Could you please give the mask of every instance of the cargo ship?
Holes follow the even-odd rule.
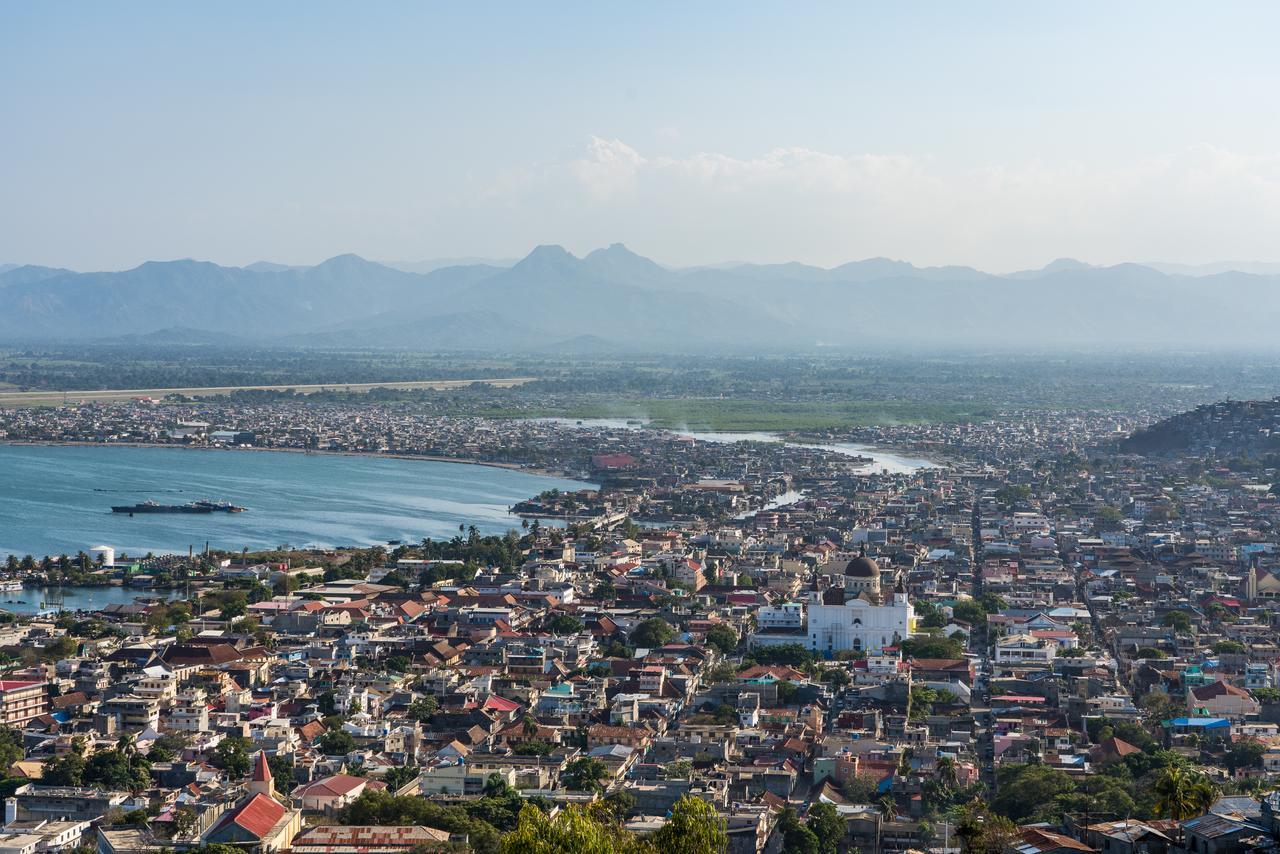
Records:
[[[115,506],[111,508],[113,513],[122,513],[132,515],[136,513],[168,513],[191,514],[206,514],[217,512],[237,513],[244,512],[246,508],[240,507],[227,502],[216,502],[204,500],[195,501],[179,505],[165,505],[149,500],[136,505],[122,506]]]

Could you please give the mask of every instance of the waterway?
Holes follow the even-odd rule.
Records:
[[[800,447],[825,448],[846,456],[865,458],[871,461],[862,468],[865,472],[904,474],[927,468],[937,467],[937,463],[928,459],[908,456],[886,449],[855,443],[810,443],[788,442]],[[673,430],[668,432],[708,442],[728,442],[751,441],[776,443],[786,441],[780,434],[768,432],[718,432]],[[616,419],[580,419],[549,418],[540,420],[572,427],[606,429],[648,429],[648,424],[634,420]]]
[[[455,536],[462,524],[490,535],[520,528],[521,519],[508,512],[511,505],[549,489],[572,490],[594,487],[587,483],[496,467],[371,456],[315,455],[283,452],[108,446],[0,445],[0,556],[74,553],[101,544],[132,555],[199,550],[206,545],[228,550],[272,548],[286,543],[295,547],[385,544],[394,539],[409,542]],[[169,505],[201,499],[228,501],[249,509],[240,514],[112,514],[112,505],[131,505],[150,499]]]

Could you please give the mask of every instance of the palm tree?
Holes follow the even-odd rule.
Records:
[[[1170,766],[1165,768],[1154,784],[1153,791],[1156,795],[1156,810],[1159,815],[1182,821],[1204,813],[1212,803],[1216,796],[1216,792],[1212,784],[1200,774],[1188,774],[1182,767]]]
[[[883,817],[887,820],[893,820],[896,816],[896,803],[891,795],[886,795],[878,801],[879,809]]]
[[[954,758],[950,757],[941,757],[937,763],[937,769],[938,779],[947,790],[952,790],[956,787],[958,780],[956,763]]]
[[[538,728],[538,724],[535,718],[528,714],[526,714],[523,719],[522,724],[522,730],[525,736],[531,736],[537,733]]]

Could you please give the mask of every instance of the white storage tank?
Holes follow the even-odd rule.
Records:
[[[101,555],[103,566],[113,566],[115,562],[115,551],[113,547],[102,545],[90,547],[88,554],[96,564],[97,560]]]

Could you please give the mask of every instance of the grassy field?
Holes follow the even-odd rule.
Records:
[[[303,393],[326,390],[357,392],[365,392],[375,388],[416,389],[443,390],[468,386],[476,382],[500,388],[510,388],[532,381],[532,377],[510,377],[472,380],[443,380],[404,382],[387,382],[344,384],[223,386],[217,387],[129,389],[82,391],[38,391],[20,392],[0,390],[0,406],[44,406],[61,404],[65,402],[101,402],[124,401],[140,397],[162,398],[167,395],[176,394],[192,397],[207,397],[245,390],[292,391]]]

